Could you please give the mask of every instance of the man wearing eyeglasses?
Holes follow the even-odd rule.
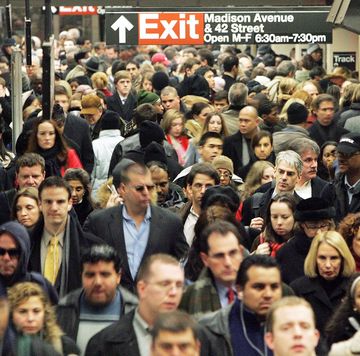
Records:
[[[336,220],[339,221],[343,219],[348,213],[357,213],[360,209],[360,133],[349,133],[343,136],[342,136],[337,147],[337,153],[339,174],[334,183],[326,185],[322,193],[322,197],[333,204],[335,204],[336,212]]]
[[[17,283],[22,282],[29,281],[37,283],[41,285],[47,293],[52,303],[56,304],[58,300],[57,293],[51,284],[40,274],[33,272],[28,272],[28,265],[30,254],[30,239],[27,231],[22,225],[15,221],[11,221],[0,226],[0,284],[7,288],[12,286]]]
[[[185,291],[179,308],[193,315],[197,318],[201,317],[205,313],[215,311],[230,304],[234,301],[236,292],[235,285],[236,276],[243,258],[243,247],[240,243],[240,237],[239,232],[235,226],[230,223],[223,221],[219,221],[208,226],[203,232],[201,238],[204,242],[200,247],[200,257],[203,263],[204,267],[195,283],[188,286]]]
[[[151,197],[155,189],[150,172],[147,167],[134,162],[121,171],[121,183],[116,188],[123,201],[123,205],[95,212],[89,216],[84,226],[84,231],[89,231],[101,238],[108,244],[115,248],[124,262],[124,266],[121,285],[133,292],[135,291],[135,282],[139,268],[146,257],[156,253],[166,253],[180,259],[186,254],[188,248],[183,231],[181,220],[174,214],[164,209],[151,205]]]
[[[161,313],[167,313],[176,310],[180,302],[184,285],[184,273],[179,263],[174,257],[163,254],[154,254],[145,260],[139,271],[137,281],[137,293],[139,297],[139,303],[137,308],[125,315],[117,322],[111,325],[92,337],[88,343],[85,356],[120,355],[135,356],[150,355],[151,344],[152,340],[151,329],[157,317]]]

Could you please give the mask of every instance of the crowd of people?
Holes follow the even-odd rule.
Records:
[[[360,85],[356,74],[344,67],[324,70],[321,46],[310,43],[303,58],[297,62],[292,54],[276,54],[270,45],[259,45],[255,55],[232,46],[195,47],[181,46],[109,46],[101,42],[92,44],[75,28],[61,32],[55,43],[55,78],[52,115],[49,119],[42,114],[42,56],[40,39],[34,37],[32,43],[32,66],[23,64],[22,79],[23,131],[12,148],[11,79],[11,53],[15,45],[24,48],[23,39],[15,37],[4,40],[0,54],[0,354],[5,355],[26,355],[227,356],[356,355],[360,349],[360,184]]]

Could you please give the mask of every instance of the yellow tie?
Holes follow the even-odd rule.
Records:
[[[59,239],[57,236],[53,236],[51,239],[47,249],[47,254],[45,260],[44,277],[46,278],[54,285],[55,283],[59,268]]]

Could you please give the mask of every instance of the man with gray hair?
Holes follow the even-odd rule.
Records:
[[[264,223],[264,219],[268,205],[271,199],[279,193],[286,192],[294,195],[297,200],[302,199],[296,194],[295,189],[300,179],[303,168],[303,163],[299,154],[291,150],[283,151],[278,154],[275,163],[275,181],[269,184],[269,188],[263,193],[259,192],[254,194],[244,201],[243,214],[243,224],[257,229],[261,229]]]
[[[239,124],[238,122],[240,110],[246,106],[248,93],[248,88],[245,84],[241,83],[235,83],[230,87],[228,95],[229,108],[224,112],[222,114],[226,123],[227,128],[230,135],[234,134],[238,132]]]
[[[305,138],[297,138],[291,143],[289,148],[299,154],[303,163],[303,167],[299,182],[297,184],[295,190],[297,195],[299,195],[302,199],[306,199],[312,197],[320,197],[323,189],[327,182],[317,176],[318,161],[318,157],[320,153],[320,149],[317,143],[311,139]]]
[[[267,86],[269,93],[269,99],[274,102],[277,102],[278,90],[279,84],[282,78],[288,77],[293,78],[295,74],[296,68],[294,64],[291,60],[283,60],[278,66],[276,70],[276,75],[273,80],[269,83],[268,82]]]

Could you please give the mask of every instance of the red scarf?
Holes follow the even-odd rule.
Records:
[[[269,243],[270,251],[270,256],[275,258],[276,256],[277,251],[282,247],[285,242],[279,243],[271,241],[266,241],[264,236],[262,232],[259,239],[260,244],[265,243],[265,242]]]

